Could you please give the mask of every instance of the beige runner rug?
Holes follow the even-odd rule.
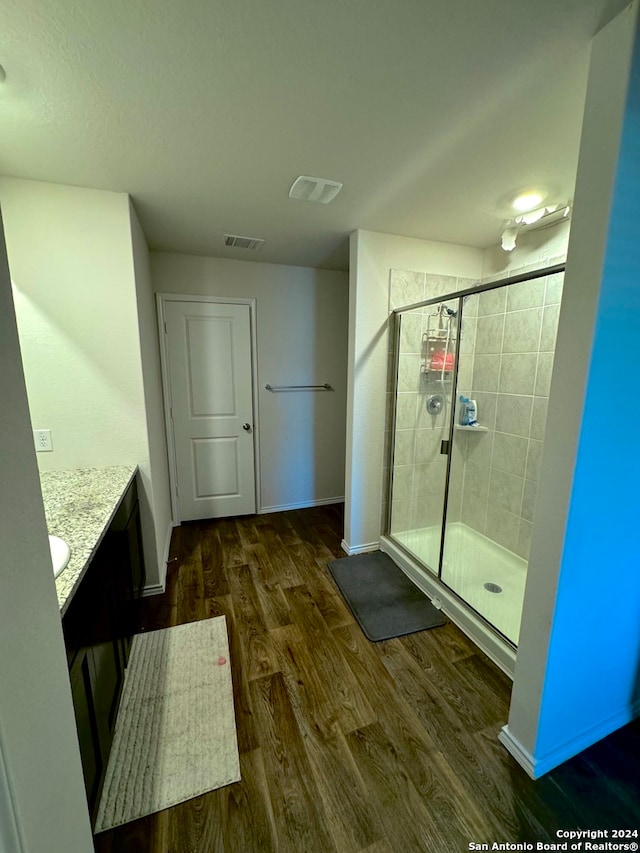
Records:
[[[134,636],[116,727],[95,829],[97,833],[167,808],[240,779],[226,620],[222,616]]]

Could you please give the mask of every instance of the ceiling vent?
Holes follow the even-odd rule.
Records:
[[[318,203],[327,204],[333,200],[342,188],[343,184],[335,181],[319,178],[307,176],[299,176],[292,185],[289,192],[289,197],[295,199]]]
[[[231,235],[225,234],[225,246],[244,249],[259,250],[266,240],[259,238],[254,238],[237,235]]]

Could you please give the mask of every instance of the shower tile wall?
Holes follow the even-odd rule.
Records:
[[[426,410],[426,396],[434,391],[421,378],[420,367],[424,359],[422,351],[422,335],[426,328],[426,318],[435,308],[429,307],[403,316],[398,375],[397,430],[394,461],[393,518],[393,530],[397,532],[441,523],[446,459],[439,451],[441,438],[445,437],[448,420],[447,414],[429,415]],[[474,280],[426,273],[391,270],[389,286],[389,313],[397,308],[470,287]],[[394,339],[390,336],[385,454],[385,467],[383,471],[383,494],[387,494],[389,475],[388,463],[394,404],[393,395]],[[462,489],[458,488],[450,491],[449,518],[459,518],[462,500]],[[382,528],[386,527],[387,503],[382,506]]]
[[[466,360],[473,373],[469,387],[466,380],[459,382],[460,393],[468,394],[477,401],[480,424],[489,428],[489,433],[458,432],[456,438],[465,463],[462,467],[453,462],[453,470],[463,474],[461,521],[523,557],[528,558],[557,327],[563,275],[558,274],[480,294],[469,299],[465,313],[474,301],[478,307],[474,358]]]

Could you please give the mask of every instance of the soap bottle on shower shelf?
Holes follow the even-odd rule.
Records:
[[[477,413],[477,405],[475,400],[468,399],[467,404],[467,426],[478,426]]]
[[[459,408],[459,421],[460,425],[464,426],[468,425],[467,416],[467,406],[469,402],[469,398],[463,395],[460,395],[459,400],[460,405]]]
[[[460,395],[460,424],[463,426],[478,426],[477,415],[477,408],[476,401],[469,398],[463,395]]]

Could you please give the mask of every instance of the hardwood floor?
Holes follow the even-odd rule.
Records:
[[[151,630],[223,614],[227,618],[242,781],[95,837],[97,853],[250,853],[274,851],[297,853],[397,853],[467,851],[470,843],[558,841],[556,829],[632,829],[640,827],[640,721],[629,725],[535,783],[529,779],[496,739],[508,716],[510,682],[453,624],[381,643],[367,641],[334,586],[325,564],[340,556],[341,506],[332,506],[277,514],[185,524],[174,532],[166,593],[143,601],[140,629]]]

